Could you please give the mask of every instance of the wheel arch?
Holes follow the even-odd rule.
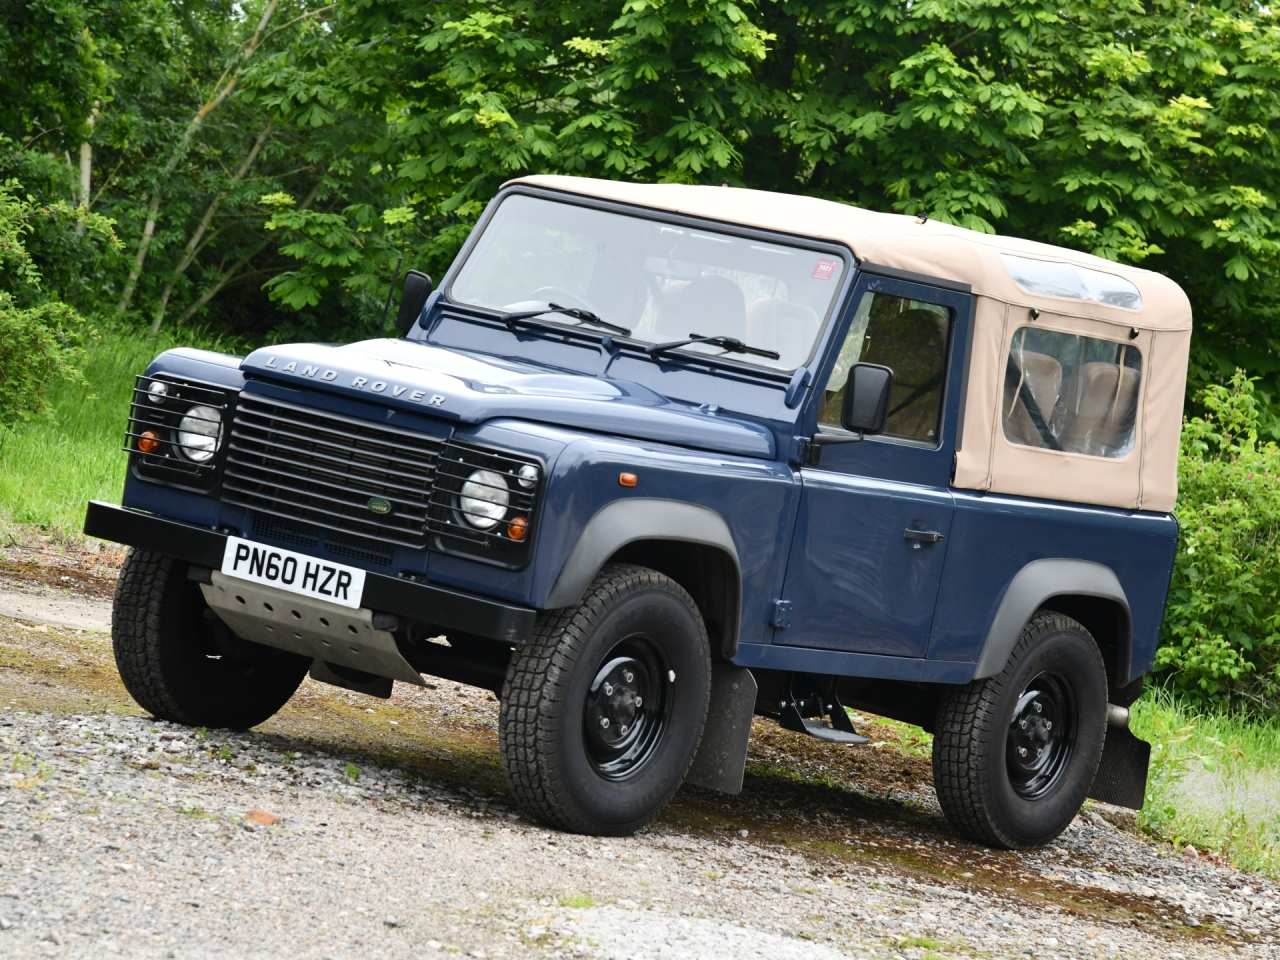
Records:
[[[1132,620],[1127,596],[1114,571],[1102,564],[1084,560],[1051,558],[1029,562],[1010,580],[983,642],[974,675],[978,679],[994,676],[1003,668],[1025,624],[1041,609],[1053,610],[1075,619],[1089,630],[1101,650],[1113,689],[1128,685],[1132,680]]]
[[[615,501],[601,508],[583,529],[545,603],[548,609],[577,605],[597,572],[608,562],[628,562],[650,567],[672,578],[688,591],[702,614],[712,642],[713,655],[727,660],[736,652],[741,619],[742,583],[739,558],[730,529],[722,516],[707,507],[666,499],[640,498]]]

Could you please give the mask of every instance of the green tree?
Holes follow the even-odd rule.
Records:
[[[1227,385],[1211,385],[1201,397],[1206,415],[1189,418],[1183,429],[1179,474],[1180,493],[1177,511],[1182,530],[1156,668],[1168,683],[1189,699],[1263,712],[1273,711],[1280,702],[1280,610],[1275,599],[1280,595],[1280,451],[1274,442],[1259,441],[1260,412],[1252,381],[1238,370]]]
[[[615,4],[389,0],[349,0],[327,26],[252,67],[248,94],[286,126],[343,144],[342,162],[328,169],[330,200],[303,216],[273,217],[283,253],[298,264],[270,281],[274,296],[299,308],[341,290],[369,290],[386,281],[397,252],[440,270],[487,198],[506,178],[534,172],[736,184],[810,194],[1073,246],[1166,272],[1189,289],[1198,317],[1194,377],[1197,387],[1242,366],[1273,381],[1280,364],[1277,339],[1277,78],[1280,32],[1268,10],[1248,4],[977,2],[626,0]]]
[[[22,192],[20,183],[13,179],[0,181],[0,428],[7,428],[45,412],[45,391],[57,379],[79,380],[78,347],[85,335],[92,335],[81,316],[71,307],[50,294],[43,286],[41,272],[29,253],[26,241],[38,228],[73,233],[75,225],[84,224],[89,234],[114,244],[110,221],[92,215],[88,218],[65,202],[47,208]]]

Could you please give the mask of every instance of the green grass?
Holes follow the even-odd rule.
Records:
[[[1154,744],[1146,805],[1139,815],[1139,824],[1145,830],[1180,847],[1188,844],[1221,855],[1239,867],[1280,878],[1280,718],[1259,721],[1193,708],[1156,690],[1135,703],[1132,725],[1135,734]]]
[[[86,502],[91,498],[119,502],[124,480],[126,456],[122,450],[133,380],[160,351],[185,344],[219,349],[215,340],[197,331],[180,331],[155,338],[131,332],[106,331],[85,349],[85,384],[55,384],[49,392],[51,415],[20,427],[15,431],[0,430],[0,508],[8,520],[35,525],[60,537],[75,536],[82,526]]]

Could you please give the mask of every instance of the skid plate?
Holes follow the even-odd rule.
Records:
[[[212,571],[210,584],[200,584],[207,603],[236,634],[244,639],[380,676],[424,686],[424,681],[399,652],[392,633],[373,628],[371,610],[347,608],[227,576],[218,571]]]

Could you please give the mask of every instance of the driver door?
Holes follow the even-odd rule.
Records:
[[[790,604],[790,625],[775,628],[774,643],[869,654],[924,658],[953,520],[953,502],[949,487],[959,401],[961,356],[972,304],[968,293],[863,273],[854,291],[852,316],[845,319],[838,354],[827,359],[807,416],[811,431],[844,433],[839,423],[848,368],[859,361],[889,366],[895,375],[888,422],[881,436],[821,447],[820,462],[801,467],[802,497],[782,595]]]

